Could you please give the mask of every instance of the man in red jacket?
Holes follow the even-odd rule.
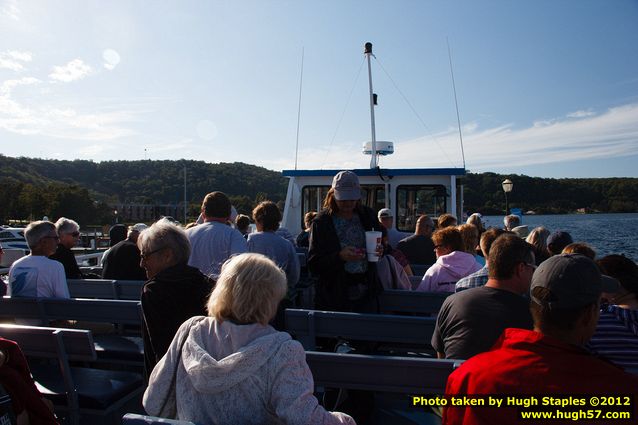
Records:
[[[574,423],[574,413],[589,423],[611,423],[610,418],[605,416],[609,410],[631,412],[631,420],[614,420],[613,423],[635,423],[637,412],[638,377],[625,372],[611,363],[596,358],[583,348],[594,332],[599,314],[599,300],[602,291],[612,292],[616,280],[602,275],[593,261],[580,254],[565,254],[552,257],[541,264],[533,275],[531,287],[531,310],[534,321],[534,331],[507,328],[491,350],[470,358],[448,378],[446,395],[450,401],[443,411],[443,424],[497,424],[504,425],[525,423],[523,414],[534,412],[548,412],[551,424]],[[482,406],[460,405],[453,406],[452,398],[465,396],[482,395],[489,400],[489,395],[502,401],[500,407],[486,403]],[[596,405],[596,401],[609,397],[617,398],[622,406]],[[540,417],[528,423],[539,423]]]

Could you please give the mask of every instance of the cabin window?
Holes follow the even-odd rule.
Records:
[[[412,232],[415,230],[416,221],[419,215],[426,214],[435,219],[440,215],[446,212],[446,202],[447,194],[445,186],[441,185],[430,185],[426,186],[420,185],[401,185],[397,187],[397,209],[396,226],[399,231]]]
[[[361,187],[362,195],[362,203],[367,206],[371,208],[375,213],[379,210],[385,207],[385,189],[383,185],[364,185]]]
[[[301,224],[302,230],[304,227],[304,217],[306,213],[312,211],[317,212],[321,211],[324,199],[327,193],[331,186],[304,186],[302,190],[302,199],[301,220]]]
[[[322,209],[323,201],[330,187],[331,186],[304,186],[302,190],[302,201],[301,218],[302,228],[304,225],[304,217],[307,212],[312,211],[318,212]],[[362,199],[362,204],[372,208],[375,212],[385,207],[385,191],[383,185],[361,185]]]

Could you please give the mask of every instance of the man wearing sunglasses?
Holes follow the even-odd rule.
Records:
[[[59,242],[55,253],[48,258],[58,261],[64,266],[65,274],[67,279],[82,279],[83,277],[73,253],[71,249],[76,246],[80,235],[78,223],[73,220],[63,217],[61,217],[55,224],[59,238]]]

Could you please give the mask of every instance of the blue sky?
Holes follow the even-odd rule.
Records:
[[[370,159],[360,153],[362,143],[370,139],[367,78],[362,49],[366,40],[374,44],[373,83],[380,102],[376,110],[377,139],[394,141],[396,154],[381,159],[382,167],[439,167],[462,166],[446,39],[452,51],[467,169],[478,172],[489,171],[549,177],[638,177],[638,2],[633,0],[443,1],[356,1],[352,0],[294,1],[60,1],[0,0],[0,154],[61,159],[123,160],[130,159],[195,159],[210,162],[241,161],[277,170],[294,168],[301,57],[303,49],[304,65],[299,144],[299,168],[367,168]]]

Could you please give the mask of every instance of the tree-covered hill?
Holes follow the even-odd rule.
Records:
[[[240,212],[248,213],[258,201],[265,199],[281,202],[285,200],[287,180],[278,172],[242,163],[226,163],[212,164],[201,161],[184,160],[170,161],[108,161],[99,163],[83,160],[68,161],[27,158],[14,158],[0,155],[0,223],[10,219],[30,219],[48,215],[55,217],[63,215],[76,218],[81,224],[110,222],[113,211],[112,206],[118,204],[178,204],[184,200],[184,169],[186,169],[187,200],[194,215],[206,192],[217,190],[227,193]],[[493,173],[470,173],[463,178],[465,211],[489,214],[502,214],[504,209],[504,195],[500,184],[506,177],[514,181],[514,189],[509,198],[510,207],[518,207],[524,211],[533,210],[538,213],[566,213],[584,209],[595,212],[638,212],[638,178],[560,179],[538,178],[521,175],[501,175]]]
[[[187,201],[198,206],[206,193],[216,190],[227,192],[239,210],[248,213],[257,200],[268,199],[275,201],[284,201],[287,181],[281,174],[261,167],[240,163],[226,163],[212,164],[201,161],[180,160],[176,161],[108,161],[99,163],[82,160],[66,161],[8,157],[0,155],[0,222],[12,218],[33,218],[48,214],[53,216],[66,215],[76,217],[80,223],[99,222],[102,215],[109,215],[107,204],[125,203],[148,204],[177,204],[184,200],[184,171],[186,167]],[[71,193],[77,198],[72,202],[58,199],[61,192]],[[63,213],[70,208],[75,205],[71,212]]]
[[[504,194],[500,184],[504,179],[509,178],[514,182],[514,188],[508,197],[510,207],[517,207],[525,211],[532,210],[540,214],[568,213],[583,209],[589,212],[638,212],[638,178],[588,178],[556,179],[532,177],[521,175],[501,175],[493,173],[485,173],[477,174],[469,173],[464,179],[464,189],[465,211],[479,211],[486,214],[502,214],[504,210]]]
[[[184,167],[186,167],[187,187],[187,200],[200,203],[204,195],[210,191],[217,190],[254,199],[260,193],[265,194],[274,201],[284,200],[287,180],[279,173],[255,166],[242,163],[226,163],[212,164],[201,161],[180,160],[176,161],[108,161],[99,163],[83,160],[66,161],[25,158],[13,158],[0,155],[0,180],[12,178],[21,182],[41,186],[47,183],[56,182],[85,187],[100,200],[110,200],[124,202],[144,202],[175,203],[183,200],[184,178]]]

